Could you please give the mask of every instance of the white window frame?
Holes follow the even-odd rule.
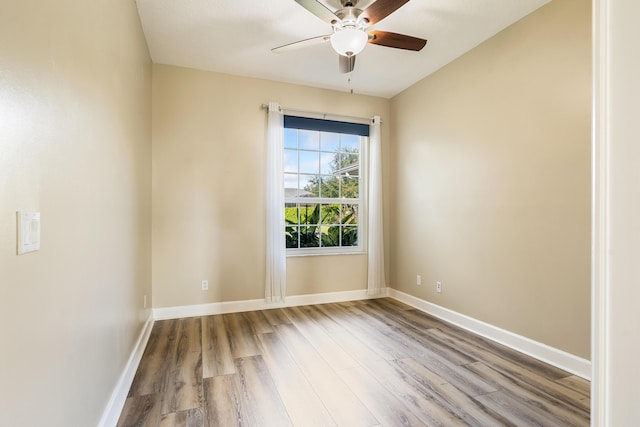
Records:
[[[368,216],[367,207],[368,181],[368,174],[369,158],[368,153],[369,137],[365,136],[358,136],[359,140],[359,175],[358,198],[338,198],[304,197],[300,196],[292,197],[285,197],[285,204],[358,204],[358,244],[355,246],[343,246],[296,248],[286,248],[286,253],[287,257],[308,256],[345,255],[352,254],[362,254],[366,252],[367,242],[367,220]],[[300,151],[306,151],[298,148],[298,156]],[[283,205],[283,216],[285,214]],[[322,152],[319,148],[318,151]]]

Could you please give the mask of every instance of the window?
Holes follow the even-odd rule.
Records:
[[[285,229],[286,247],[290,253],[312,254],[327,253],[339,253],[362,250],[362,232],[363,198],[362,176],[364,169],[362,154],[368,132],[367,125],[285,116],[284,143]]]

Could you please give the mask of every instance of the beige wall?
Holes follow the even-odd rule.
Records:
[[[70,1],[27,0],[2,2],[0,17],[0,344],[0,426],[95,426],[127,361],[148,312],[143,310],[143,294],[150,295],[150,94],[151,74],[150,61],[133,0],[76,0]],[[34,253],[16,256],[16,213],[19,209],[42,212],[42,250]]]
[[[161,65],[153,65],[153,281],[154,307],[160,307],[263,298],[265,261],[264,193],[266,113],[260,105],[275,100],[285,107],[362,117],[381,116],[384,122],[389,116],[389,100],[346,93]],[[366,289],[366,260],[364,255],[301,257],[288,259],[287,295],[295,295],[335,291]],[[202,279],[209,279],[209,291],[201,291]],[[388,141],[389,127],[383,123],[383,138]]]
[[[391,284],[394,288],[584,358],[590,359],[590,144],[591,108],[590,3],[583,0],[555,0],[392,99],[393,142],[396,148],[392,180],[396,188],[392,223]],[[435,293],[435,280],[443,281],[442,294]],[[423,286],[416,286],[416,275],[421,273]]]

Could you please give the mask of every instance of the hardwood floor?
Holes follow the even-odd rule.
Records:
[[[194,427],[233,426],[460,426],[589,426],[590,382],[441,321],[390,298],[160,321],[156,322],[117,426],[185,426]]]

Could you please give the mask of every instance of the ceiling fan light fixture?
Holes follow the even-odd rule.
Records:
[[[367,43],[368,39],[367,33],[360,29],[352,28],[344,28],[332,34],[330,40],[333,49],[339,54],[343,56],[353,56],[358,54],[363,50]]]

